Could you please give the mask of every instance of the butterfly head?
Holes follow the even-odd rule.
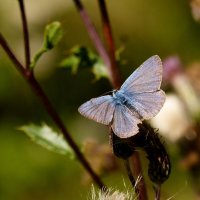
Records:
[[[112,91],[112,95],[115,99],[116,97],[116,92],[119,90],[115,89]]]
[[[120,90],[114,90],[113,93],[113,97],[117,103],[118,102],[120,104],[125,104],[127,101],[127,99],[124,93]]]

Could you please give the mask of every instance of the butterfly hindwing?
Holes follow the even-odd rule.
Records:
[[[93,98],[80,106],[78,110],[82,115],[97,122],[107,125],[112,121],[114,109],[115,109],[115,105],[113,101],[113,97],[110,95],[105,95],[107,96],[102,96],[97,98]]]
[[[117,136],[121,138],[125,138],[130,137],[138,133],[138,124],[141,123],[141,119],[140,121],[137,117],[136,118],[133,114],[127,107],[121,104],[116,104],[114,113],[113,117],[112,126],[111,124],[112,129]]]

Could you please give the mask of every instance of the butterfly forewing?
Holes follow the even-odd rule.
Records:
[[[117,104],[115,107],[115,109],[112,124],[111,126],[114,132],[117,136],[121,138],[125,138],[130,137],[138,133],[138,128],[137,124],[141,123],[141,120],[140,120],[134,116],[132,112],[125,106],[120,104]]]
[[[156,55],[151,57],[147,60],[138,68],[133,72],[123,84],[120,89],[121,91],[122,89],[124,93],[128,93],[131,94],[136,93],[151,92],[159,90],[160,88],[162,77],[162,66],[161,59],[159,58],[160,57]]]
[[[113,101],[113,97],[110,95],[105,95],[107,96],[103,96],[96,98],[94,98],[81,105],[78,110],[82,115],[97,122],[107,125],[112,121],[114,109],[115,109],[115,104]]]

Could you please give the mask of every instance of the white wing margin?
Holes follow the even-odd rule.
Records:
[[[159,90],[160,88],[161,83],[162,79],[162,63],[160,58],[158,55],[154,55],[147,60],[138,68],[133,72],[123,84],[120,89],[121,90],[125,93],[130,93],[128,94],[137,93],[151,92]]]
[[[111,127],[112,127],[113,131],[118,137],[123,138],[127,138],[132,136],[138,133],[138,129],[139,129],[137,125],[140,123],[143,123],[138,118],[134,116],[132,112],[125,106],[120,104],[117,104],[115,108],[113,119]]]
[[[102,96],[97,98],[93,98],[80,106],[78,110],[82,115],[97,122],[107,125],[109,125],[113,118],[114,108],[115,110],[115,104],[113,101],[113,97],[110,95],[105,95],[107,96]]]

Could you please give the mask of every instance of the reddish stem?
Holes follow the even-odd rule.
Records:
[[[115,46],[112,34],[112,31],[110,22],[106,6],[105,0],[98,0],[101,13],[101,15],[103,26],[103,31],[106,43],[108,49],[108,53],[111,61],[111,67],[113,78],[113,80],[114,88],[119,89],[122,83],[122,82],[118,66],[117,65],[115,54]]]
[[[134,186],[138,189],[136,189],[138,192],[138,199],[141,200],[146,200],[148,199],[146,187],[142,173],[142,169],[139,155],[137,152],[133,152],[135,153],[130,157],[130,162],[132,166],[134,169],[133,171],[132,169],[133,175],[133,176],[137,178],[137,177],[141,176],[141,178],[138,184],[138,185]]]
[[[26,69],[29,69],[30,65],[30,50],[29,35],[28,26],[26,16],[24,5],[24,1],[22,0],[18,0],[19,2],[21,14],[22,22],[23,29],[24,41],[24,47],[26,64],[25,67],[26,65]]]
[[[114,79],[116,78],[115,72],[112,68],[112,64],[107,52],[94,26],[94,25],[91,20],[88,14],[80,0],[73,0],[84,24],[92,41],[99,54],[104,61],[105,64],[108,70],[108,73],[110,81],[113,87],[114,87],[119,85],[115,83],[118,82]]]
[[[30,69],[25,69],[24,67],[19,61],[16,57],[1,33],[0,34],[0,44],[7,54],[23,77],[28,83],[32,89],[35,94],[36,94],[46,110],[49,115],[60,130],[71,147],[74,151],[78,159],[91,176],[97,185],[102,189],[106,189],[106,187],[103,183],[99,177],[93,170],[83,155],[80,151],[79,148],[74,141],[70,135],[63,122],[59,116],[57,112],[51,103],[41,87],[36,80],[34,76],[34,75]]]
[[[110,58],[112,64],[111,68],[113,76],[114,83],[115,85],[114,86],[115,88],[119,88],[121,85],[121,78],[116,61],[115,54],[115,48],[114,41],[113,39],[111,26],[107,10],[105,0],[98,0],[101,13],[102,22],[103,24],[103,28],[105,39],[107,45]],[[142,175],[142,169],[140,161],[139,154],[136,152],[135,151],[130,160],[133,168],[134,168],[133,173],[134,171],[134,177],[142,176],[141,181],[140,179],[140,184],[138,187],[136,184],[135,189],[138,194],[138,198],[141,200],[148,200],[146,188],[143,176]],[[128,172],[128,173],[131,183],[133,184],[132,180],[131,175],[130,176],[131,171]],[[128,164],[125,166],[129,165],[129,161]]]

